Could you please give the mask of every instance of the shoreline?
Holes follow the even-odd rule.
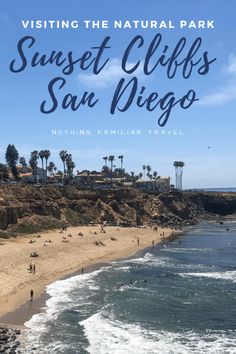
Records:
[[[62,231],[56,230],[45,232],[40,235],[41,252],[48,248],[42,248],[49,236],[52,242],[56,248],[57,256],[60,251],[61,258],[54,257],[54,267],[49,267],[52,265],[50,252],[42,262],[37,262],[36,267],[36,274],[30,274],[30,283],[28,274],[24,274],[24,278],[25,282],[19,284],[19,289],[14,289],[14,292],[9,291],[5,302],[0,302],[0,322],[2,326],[7,326],[24,328],[24,323],[30,319],[35,314],[41,312],[49,296],[45,290],[48,285],[58,280],[62,280],[82,273],[80,269],[85,268],[85,273],[91,272],[112,261],[120,259],[126,259],[147,249],[152,247],[152,240],[155,240],[155,244],[168,241],[182,233],[180,230],[173,230],[169,228],[158,228],[158,232],[149,227],[143,228],[136,227],[120,228],[109,226],[105,227],[105,233],[99,233],[99,225],[95,226],[89,226],[71,227],[66,231],[63,232],[62,237],[67,237],[66,244],[62,244],[61,238],[58,241],[58,234],[61,236]],[[31,240],[37,239],[37,235],[25,235],[13,240],[9,239],[5,246],[0,248],[0,255],[6,245],[16,244],[22,247],[25,253],[25,248],[30,249],[26,244]],[[51,271],[49,275],[42,274],[34,278],[43,262],[47,264]],[[35,296],[33,302],[29,301],[29,289],[34,287]],[[107,246],[97,246],[91,247],[96,239],[98,239]],[[19,271],[22,278],[22,267],[27,265],[25,257]],[[78,232],[83,233],[85,237],[77,237]],[[77,257],[71,263],[71,259],[75,252]],[[78,259],[78,256],[84,256],[84,260]],[[60,267],[55,271],[56,265]],[[68,235],[72,235],[69,241]],[[42,273],[46,268],[42,267]],[[51,248],[53,245],[46,244]],[[118,240],[111,240],[112,237]],[[0,277],[0,285],[2,278]],[[164,233],[165,236],[160,236]]]
[[[26,328],[25,323],[31,319],[34,315],[39,313],[43,311],[47,300],[50,299],[50,295],[46,291],[46,287],[54,283],[54,282],[62,280],[62,281],[77,275],[81,275],[81,269],[78,270],[61,278],[57,279],[53,282],[46,285],[43,293],[39,295],[31,302],[29,300],[24,303],[14,310],[6,314],[0,318],[0,327],[3,327],[24,329]],[[109,264],[109,262],[105,263],[100,263],[92,265],[87,267],[87,270],[85,274],[91,273]]]

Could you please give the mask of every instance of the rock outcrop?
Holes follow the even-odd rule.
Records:
[[[18,354],[23,353],[19,350],[20,342],[17,337],[19,336],[21,332],[19,329],[15,329],[11,328],[0,327],[0,353]]]
[[[86,224],[94,222],[98,222],[102,219],[110,223],[118,223],[121,225],[140,225],[144,223],[166,225],[178,228],[179,227],[195,223],[211,214],[227,215],[236,212],[236,194],[188,192],[173,192],[157,194],[145,193],[132,188],[128,189],[110,190],[81,190],[76,187],[33,186],[23,185],[2,185],[0,188],[0,229],[5,230],[0,232],[2,236],[5,233],[36,232],[42,229],[62,227],[69,224],[71,225]]]

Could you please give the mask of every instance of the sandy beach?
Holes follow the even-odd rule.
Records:
[[[104,227],[105,233],[101,232],[101,228],[98,224],[97,226],[70,227],[65,230],[55,230],[37,234],[20,236],[16,238],[2,241],[0,247],[0,317],[15,310],[30,299],[30,290],[33,289],[34,293],[34,299],[39,296],[44,292],[46,285],[84,268],[85,273],[87,267],[96,264],[127,257],[145,248],[152,246],[152,240],[155,243],[160,242],[163,237],[167,238],[172,235],[172,230],[158,228],[157,232],[150,228],[119,228],[110,226]],[[37,258],[29,255],[34,252],[38,253]],[[30,271],[30,262],[32,265],[32,271]]]

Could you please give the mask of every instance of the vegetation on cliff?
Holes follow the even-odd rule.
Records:
[[[154,194],[141,192],[134,189],[104,190],[81,190],[77,187],[70,186],[64,187],[47,186],[11,185],[2,185],[0,188],[0,222],[1,236],[14,235],[20,233],[37,232],[43,229],[58,228],[69,224],[76,225],[94,223],[100,222],[101,218],[108,223],[123,225],[136,225],[151,224],[171,226],[177,228],[191,224],[196,223],[210,213],[225,215],[236,211],[236,195],[227,195],[216,193],[197,193],[173,192]]]

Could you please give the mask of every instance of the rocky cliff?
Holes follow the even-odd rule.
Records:
[[[36,232],[42,229],[59,227],[70,224],[70,225],[87,224],[91,222],[99,222],[101,218],[109,223],[118,223],[122,225],[140,225],[144,223],[150,223],[175,227],[196,223],[201,219],[209,215],[209,213],[224,215],[236,212],[236,194],[204,193],[182,193],[178,192],[164,193],[157,195],[140,192],[134,189],[116,190],[80,190],[76,187],[31,186],[25,185],[2,185],[0,188],[0,229],[6,231],[1,231],[1,235],[10,233],[15,234],[21,232]]]

